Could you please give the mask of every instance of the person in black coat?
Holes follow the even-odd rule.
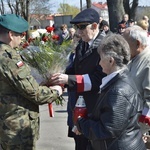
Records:
[[[106,34],[102,34],[99,30],[99,14],[94,9],[90,8],[89,8],[82,11],[74,17],[71,23],[74,24],[77,30],[81,37],[81,39],[78,44],[75,51],[75,56],[72,67],[67,71],[67,74],[63,74],[59,73],[53,75],[51,79],[51,84],[66,84],[69,91],[75,91],[76,99],[81,95],[82,95],[85,101],[87,108],[88,113],[92,112],[97,100],[98,96],[99,86],[101,84],[102,78],[106,75],[102,72],[102,68],[99,65],[100,58],[97,52],[97,49],[102,40],[105,35]],[[85,135],[77,135],[72,132],[72,127],[69,127],[69,131],[73,136],[75,140],[75,149],[78,150],[86,150],[87,148],[88,143],[88,139],[83,136]],[[75,104],[71,105],[72,109],[73,109],[75,105]]]
[[[90,150],[146,150],[145,144],[142,139],[142,135],[140,127],[138,121],[142,111],[143,107],[143,101],[132,78],[128,75],[130,71],[127,69],[127,65],[130,59],[130,50],[129,46],[125,40],[121,35],[117,34],[112,34],[103,39],[101,46],[97,49],[101,58],[100,63],[99,63],[102,67],[107,76],[102,79],[102,83],[100,86],[100,88],[98,100],[89,118],[83,118],[79,117],[77,125],[78,131],[76,131],[77,136],[81,134],[90,140],[91,144]]]
[[[107,21],[103,20],[102,31],[103,33],[104,31],[106,35],[109,35],[113,33],[110,31],[109,25]]]

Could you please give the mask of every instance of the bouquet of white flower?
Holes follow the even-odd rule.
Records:
[[[50,48],[48,49],[45,48],[47,47],[32,46],[28,46],[28,47],[21,51],[20,52],[21,55],[25,62],[27,62],[31,68],[31,73],[35,78],[40,85],[47,85],[50,83],[48,82],[51,75],[57,72],[64,72],[65,69],[67,65],[68,61],[68,55],[67,51],[64,50],[60,52],[51,50]]]

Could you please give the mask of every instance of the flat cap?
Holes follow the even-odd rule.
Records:
[[[3,26],[5,28],[18,33],[22,33],[26,31],[27,31],[29,26],[27,21],[25,19],[18,15],[14,14],[3,14],[5,15],[1,15],[0,18],[0,26]]]
[[[93,22],[99,23],[99,17],[100,17],[97,11],[91,8],[88,8],[82,11],[73,18],[70,22],[72,24],[85,23],[85,22],[88,23],[95,23]]]

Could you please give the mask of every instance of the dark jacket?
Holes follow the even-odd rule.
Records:
[[[145,145],[142,139],[142,136],[138,122],[139,115],[140,115],[143,107],[142,100],[142,99],[138,92],[134,82],[132,81],[130,77],[126,76],[128,75],[128,71],[126,70],[125,72],[121,72],[117,75],[111,80],[101,89],[101,93],[98,99],[98,101],[91,115],[90,119],[85,119],[81,118],[78,122],[78,128],[84,135],[86,137],[91,141],[92,146],[91,150],[146,150]]]
[[[76,94],[78,99],[79,94],[80,95],[83,95],[89,114],[93,109],[95,105],[96,101],[98,97],[99,86],[101,83],[102,78],[106,75],[102,72],[102,68],[99,65],[100,57],[98,53],[97,52],[98,45],[99,45],[104,36],[99,33],[99,34],[92,44],[85,53],[86,54],[82,55],[82,50],[83,52],[86,43],[85,42],[81,40],[78,45],[76,49],[75,58],[74,62],[71,68],[68,69],[66,73],[69,74],[68,85],[68,90],[77,92]],[[79,87],[83,86],[83,85],[85,81],[82,81],[82,83],[77,81],[77,76],[80,75],[84,75],[86,74],[89,76],[90,80],[92,86],[90,91],[85,91],[80,89],[82,88]]]

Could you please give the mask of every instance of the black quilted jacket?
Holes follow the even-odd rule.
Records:
[[[141,113],[143,106],[142,100],[133,81],[127,75],[129,70],[125,69],[125,71],[121,72],[110,81],[101,89],[101,93],[99,97],[99,99],[93,112],[90,117],[90,119],[84,119],[82,118],[78,120],[78,128],[91,142],[91,146],[92,144],[91,150],[146,150],[144,142],[143,142],[141,133],[138,121],[139,116]]]

